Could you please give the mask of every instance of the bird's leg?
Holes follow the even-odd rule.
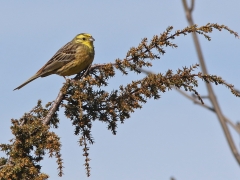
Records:
[[[90,68],[92,64],[91,63],[85,71],[82,77],[86,75],[89,71]]]
[[[70,78],[68,78],[64,76],[63,76],[66,81],[70,80]]]

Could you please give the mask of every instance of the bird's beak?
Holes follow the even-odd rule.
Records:
[[[91,38],[90,36],[89,41],[95,41],[95,40],[92,36]]]

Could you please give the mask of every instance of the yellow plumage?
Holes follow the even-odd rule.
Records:
[[[94,48],[93,43],[94,39],[90,34],[84,33],[82,33],[77,35],[74,39],[58,50],[54,56],[33,76],[21,85],[14,89],[14,90],[22,88],[24,86],[39,77],[44,77],[53,74],[57,74],[61,76],[68,76],[79,73],[80,72],[87,68],[93,61],[95,52],[94,53]]]

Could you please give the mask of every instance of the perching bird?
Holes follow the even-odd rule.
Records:
[[[61,76],[68,76],[79,73],[80,72],[87,68],[93,61],[95,52],[94,51],[93,41],[95,40],[90,34],[84,33],[82,33],[77,35],[74,39],[58,50],[54,56],[33,76],[21,85],[14,89],[14,90],[22,88],[24,86],[34,80],[40,77],[44,77],[53,74],[57,74]]]

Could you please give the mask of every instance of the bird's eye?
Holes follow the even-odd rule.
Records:
[[[85,41],[86,39],[87,38],[83,38],[81,39]]]

